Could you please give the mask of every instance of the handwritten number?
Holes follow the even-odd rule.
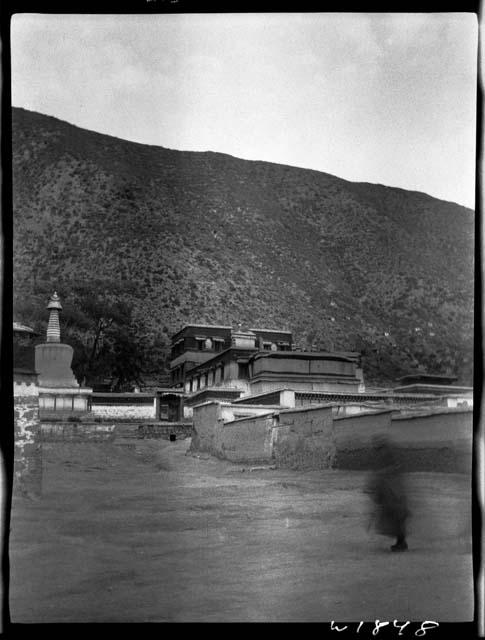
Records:
[[[372,632],[372,633],[374,636],[378,634],[380,628],[385,626],[389,624],[389,622],[387,621],[379,622],[381,621],[377,620],[375,622],[375,626]]]
[[[402,635],[402,632],[405,627],[411,623],[408,621],[407,621],[402,625],[396,620],[393,621],[393,626],[400,629],[399,630],[398,636]]]
[[[422,637],[426,635],[426,632],[439,626],[439,623],[431,620],[422,621],[420,628],[416,630],[414,635],[418,637]],[[390,622],[386,621],[375,620],[375,625],[372,631],[372,636],[377,636],[381,628],[390,624]],[[399,629],[398,635],[403,636],[403,630],[411,623],[408,621],[401,623],[397,620],[393,620],[393,627]],[[339,632],[345,631],[348,627],[347,625],[340,627],[335,624],[335,621],[331,621],[331,630]],[[362,620],[358,626],[356,632],[359,633],[364,623]]]
[[[334,621],[331,621],[331,630],[335,630],[338,632],[345,631],[343,630],[347,629],[347,626],[341,627],[340,629],[337,625],[336,626]]]
[[[422,623],[420,628],[415,632],[415,636],[421,637],[425,635],[426,635],[426,631],[439,626],[439,623],[434,621],[429,621],[427,620]],[[431,625],[432,626],[427,626],[427,625]]]

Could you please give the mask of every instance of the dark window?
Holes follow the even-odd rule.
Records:
[[[222,363],[221,370],[221,381],[224,380],[224,375],[225,373],[224,366]]]
[[[249,373],[248,364],[240,363],[239,363],[238,368],[238,379],[248,379],[249,377]]]

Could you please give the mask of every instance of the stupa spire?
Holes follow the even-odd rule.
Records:
[[[54,292],[49,301],[47,308],[50,312],[49,320],[47,330],[47,343],[60,343],[60,334],[59,313],[62,309],[59,296],[58,296],[57,292]]]

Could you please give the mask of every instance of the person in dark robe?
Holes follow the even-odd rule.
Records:
[[[391,551],[406,551],[408,547],[406,536],[406,524],[410,514],[408,507],[407,492],[395,449],[389,439],[383,436],[377,436],[373,441],[375,467],[369,476],[365,490],[370,495],[374,507],[372,517],[369,523],[369,527],[373,524],[378,534],[396,538],[396,542],[391,547]]]

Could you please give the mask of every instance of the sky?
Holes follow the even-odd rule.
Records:
[[[350,14],[346,13],[254,14],[207,14],[84,15],[14,14],[11,25],[12,105],[64,119],[77,126],[137,142],[182,150],[217,151],[248,159],[269,161],[323,171],[353,181],[378,183],[422,192],[474,208],[475,196],[476,99],[478,28],[475,15],[463,13],[399,14]]]

